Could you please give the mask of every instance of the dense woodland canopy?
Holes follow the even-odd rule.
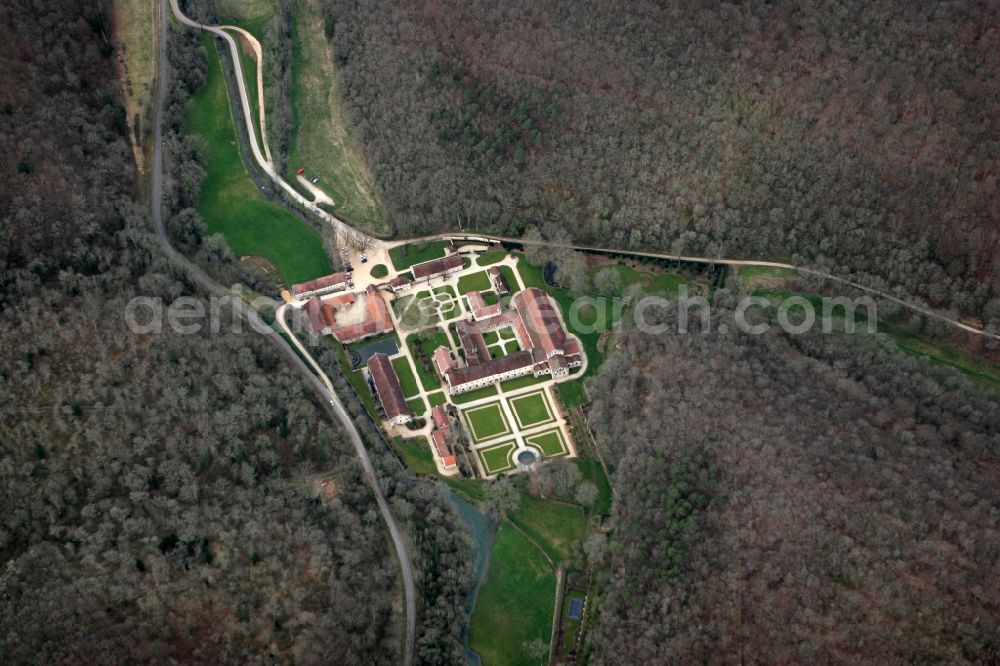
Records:
[[[871,338],[836,335],[645,334],[629,329],[591,387],[596,400],[590,416],[606,459],[613,465],[619,498],[609,548],[596,550],[608,572],[596,631],[590,634],[595,663],[997,663],[1000,654],[1000,400],[958,376],[931,374],[921,361],[889,351]]]
[[[0,217],[0,395],[0,663],[246,663],[269,661],[388,663],[400,659],[403,622],[398,564],[356,455],[341,431],[272,347],[253,333],[233,334],[224,320],[221,333],[135,335],[124,325],[125,304],[136,294],[170,300],[195,291],[165,263],[152,237],[147,205],[136,200],[140,184],[132,163],[113,63],[106,3],[18,0],[0,5]],[[421,596],[418,656],[425,663],[449,662],[460,650],[457,639],[468,576],[467,540],[436,489],[401,482],[377,455],[392,506],[410,536]],[[201,180],[168,185],[168,202],[174,215],[189,215]],[[194,219],[186,246],[207,261]]]
[[[548,238],[701,254],[787,260],[823,267],[879,285],[900,286],[934,305],[1000,323],[1000,202],[997,185],[1000,144],[1000,11],[995,3],[842,0],[757,3],[646,1],[461,0],[455,1],[325,0],[326,19],[351,117],[367,149],[382,194],[400,233],[410,235],[459,226],[516,235],[528,225],[539,225]]]

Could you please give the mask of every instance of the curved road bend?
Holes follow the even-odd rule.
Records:
[[[286,194],[299,204],[333,226],[338,233],[349,239],[362,240],[369,246],[380,246],[383,242],[368,236],[323,210],[317,205],[307,199],[277,173],[262,151],[252,122],[245,122],[252,155],[259,166]],[[244,118],[249,120],[252,116],[237,44],[231,35],[221,26],[201,24],[191,19],[181,12],[177,0],[170,0],[172,11],[176,19],[185,26],[210,32],[225,40],[229,48]],[[258,71],[263,66],[258,60]],[[263,104],[260,111],[263,115]]]
[[[230,298],[235,310],[254,324],[254,328],[270,339],[276,345],[322,399],[330,414],[342,424],[357,452],[395,547],[400,566],[404,588],[406,623],[404,662],[406,666],[412,665],[416,628],[416,594],[412,566],[402,535],[391,513],[369,456],[359,433],[328,377],[323,373],[312,357],[292,335],[297,347],[319,373],[319,378],[311,371],[282,336],[260,319],[256,311],[243,303],[172,247],[166,235],[161,207],[163,183],[162,162],[162,125],[165,99],[167,95],[168,69],[166,59],[167,20],[165,3],[161,3],[161,30],[158,53],[158,87],[155,111],[153,163],[151,193],[152,214],[156,235],[167,258],[187,273],[194,282],[213,295]],[[279,312],[279,321],[287,332],[283,308]],[[232,37],[221,33],[232,43]],[[176,0],[172,0],[176,12]],[[242,81],[239,71],[237,80]],[[253,142],[257,155],[259,150]]]
[[[888,292],[870,287],[826,272],[779,262],[676,255],[664,253],[634,251],[583,245],[569,245],[571,249],[671,260],[725,264],[733,266],[754,266],[784,268],[833,281],[890,301],[918,313],[971,333],[1000,341],[1000,335],[970,325],[927,308],[902,299]],[[331,215],[306,199],[276,172],[270,162],[262,154],[251,122],[246,125],[254,159],[265,173],[296,201],[325,221],[329,222],[338,232],[347,238],[364,240],[367,246],[385,247],[438,238],[488,239],[492,241],[526,243],[523,239],[472,233],[441,233],[425,237],[389,242],[379,240],[372,237]],[[227,41],[233,61],[244,118],[252,118],[236,42],[221,26],[209,26],[200,24],[188,18],[180,11],[177,0],[170,0],[175,17],[185,25],[214,33]],[[263,66],[261,56],[257,64],[258,76]],[[260,113],[264,114],[262,101]]]

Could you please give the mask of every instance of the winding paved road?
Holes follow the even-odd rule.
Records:
[[[313,368],[317,374],[313,373],[283,337],[261,319],[258,313],[229,292],[172,247],[166,234],[162,210],[163,175],[162,142],[162,131],[164,104],[168,86],[168,67],[166,55],[167,27],[166,4],[161,2],[161,30],[158,53],[158,87],[155,111],[151,192],[151,204],[155,233],[167,258],[186,273],[196,283],[214,296],[229,298],[235,310],[251,322],[252,327],[274,343],[322,399],[330,414],[340,422],[354,446],[394,544],[400,567],[404,590],[406,622],[404,664],[408,666],[412,665],[416,630],[416,593],[412,567],[403,537],[391,512],[360,434],[328,378],[312,357],[290,331],[284,318],[284,305],[278,309],[278,321]],[[212,31],[225,37],[233,48],[234,59],[239,65],[233,39],[222,31],[214,29]],[[241,73],[237,69],[237,79],[243,89]],[[171,0],[176,14],[177,10],[176,0]],[[254,140],[255,155],[260,155]],[[244,96],[244,112],[247,106]]]

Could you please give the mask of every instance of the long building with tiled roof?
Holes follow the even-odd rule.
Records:
[[[387,420],[394,425],[400,425],[412,421],[412,414],[407,405],[405,397],[397,376],[388,357],[382,353],[377,353],[369,358],[367,365],[376,394],[385,414]]]
[[[347,288],[349,281],[347,274],[342,272],[338,272],[299,284],[294,284],[291,288],[291,292],[296,298],[303,299],[328,292],[342,290]]]
[[[462,257],[455,252],[444,257],[413,265],[411,269],[414,280],[427,279],[461,269],[463,265]]]

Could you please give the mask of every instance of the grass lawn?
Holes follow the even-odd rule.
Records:
[[[391,305],[402,327],[409,330],[418,329],[437,323],[440,319],[436,309],[432,306],[429,298],[423,298],[418,294],[392,300]]]
[[[511,454],[516,448],[516,444],[513,440],[476,450],[476,452],[483,464],[484,468],[488,474],[496,474],[513,469],[515,466],[511,459]]]
[[[457,299],[457,295],[454,289],[449,285],[442,286],[433,288],[433,294],[437,296],[447,296],[453,299]]]
[[[582,545],[588,534],[588,526],[584,510],[578,505],[562,501],[541,499],[523,492],[518,510],[509,518],[540,544],[555,563],[572,561],[576,548]]]
[[[408,468],[417,473],[424,474],[437,474],[437,468],[434,462],[432,454],[426,439],[420,438],[408,439],[395,438],[392,443],[393,447],[399,454]]]
[[[115,59],[122,63],[124,70],[123,93],[126,119],[132,132],[129,136],[130,141],[135,141],[134,131],[138,130],[142,142],[152,130],[151,95],[156,72],[156,47],[158,38],[158,6],[146,0],[122,0],[111,4],[113,29],[116,42]],[[143,156],[139,146],[134,146],[134,154],[141,167]]]
[[[738,272],[742,291],[750,293],[758,288],[779,285],[786,280],[798,276],[795,270],[781,268],[760,266],[740,266]],[[735,271],[729,275],[731,283],[735,278]]]
[[[348,222],[377,233],[386,233],[390,230],[360,143],[352,134],[344,111],[332,49],[324,31],[323,13],[320,0],[293,0],[291,13],[292,77],[289,98],[293,116],[288,155],[288,181],[295,182],[295,169],[305,167],[307,177],[319,177],[317,185],[335,201],[334,214]]]
[[[473,408],[463,412],[475,441],[482,441],[511,432],[510,426],[507,422],[499,402],[495,402]]]
[[[505,381],[500,384],[501,389],[505,392],[513,391],[519,389],[539,384],[548,380],[548,376],[536,377],[530,374],[525,376]]]
[[[350,361],[347,354],[341,344],[330,336],[324,338],[336,357],[342,373],[360,397],[368,413],[377,420],[377,410],[375,402],[367,383],[361,371],[352,371]]]
[[[565,405],[570,407],[582,405],[586,404],[589,399],[583,384],[583,377],[579,379],[563,382],[556,385],[560,398]]]
[[[442,390],[437,392],[431,393],[427,395],[431,407],[443,405],[447,403],[447,396]]]
[[[470,645],[480,655],[485,666],[499,665],[510,666],[538,666],[539,659],[524,654],[523,645],[537,638],[547,644],[550,638],[553,608],[555,601],[555,575],[537,549],[504,520],[497,531],[492,548],[487,578],[479,592],[470,624]]]
[[[485,291],[492,288],[492,284],[488,274],[485,270],[460,277],[457,284],[459,293],[465,294],[471,291]]]
[[[376,264],[371,268],[370,275],[374,278],[379,279],[387,277],[389,271],[387,267],[383,264]]]
[[[472,479],[455,476],[450,476],[443,479],[444,483],[453,491],[462,498],[474,504],[482,503],[485,499],[484,485],[479,479]]]
[[[482,336],[485,344],[490,345],[497,343],[499,340],[499,334],[495,331],[486,331]]]
[[[450,347],[450,342],[444,330],[440,328],[433,328],[409,335],[406,339],[406,343],[414,357],[417,373],[424,389],[431,390],[441,388],[441,380],[431,361],[432,354],[440,346]],[[423,361],[426,357],[430,367],[425,369]]]
[[[495,385],[490,385],[479,389],[451,396],[451,402],[458,404],[463,404],[486,397],[496,395],[497,393]]]
[[[510,325],[505,327],[497,331],[499,335],[500,339],[509,340],[515,340],[515,334],[513,329]]]
[[[263,151],[263,134],[261,130],[259,97],[256,72],[257,64],[251,55],[252,49],[240,32],[233,30],[227,30],[239,47],[239,56],[243,73],[244,82],[250,106],[254,131]],[[239,21],[241,26],[261,41],[267,17]]]
[[[505,355],[510,355],[520,351],[520,347],[516,340],[512,340],[505,343],[504,347],[504,351]]]
[[[425,401],[420,396],[406,401],[406,403],[408,408],[415,418],[425,417],[428,413],[428,409]]]
[[[442,257],[445,253],[445,249],[451,242],[444,240],[420,243],[397,246],[390,249],[389,254],[394,267],[398,271],[407,269],[415,264]]]
[[[554,416],[543,390],[536,392],[510,399],[509,401],[520,427],[524,428],[553,420]]]
[[[530,436],[525,438],[526,443],[536,447],[542,451],[546,457],[557,457],[567,455],[568,451],[560,431],[556,429],[544,433]]]
[[[461,309],[457,301],[452,301],[442,304],[438,311],[439,315],[438,316],[440,321],[447,321],[453,319],[461,314]]]
[[[511,293],[515,293],[526,287],[520,279],[520,278],[510,266],[505,265],[500,267],[501,274],[503,277]]]
[[[409,398],[417,395],[420,391],[410,363],[407,357],[400,356],[391,360],[392,366],[396,373],[404,395],[405,397]]]
[[[278,0],[216,0],[216,8],[220,22],[233,24],[246,27],[247,22],[255,20],[268,20],[278,12]],[[254,34],[259,38],[261,36]]]
[[[186,131],[202,136],[208,148],[204,167],[206,174],[198,209],[210,234],[221,234],[235,255],[260,254],[270,260],[288,283],[302,282],[330,272],[331,265],[318,234],[287,210],[264,199],[244,167],[239,151],[226,88],[213,38],[205,34],[201,39],[209,55],[205,85],[195,94],[186,114]]]
[[[610,514],[613,496],[611,487],[602,467],[598,461],[592,458],[577,458],[576,463],[583,479],[595,484],[599,492],[598,498],[592,508],[593,513],[599,515]]]
[[[481,266],[486,266],[491,265],[503,260],[508,255],[507,250],[499,249],[486,252],[478,256],[477,264]]]

